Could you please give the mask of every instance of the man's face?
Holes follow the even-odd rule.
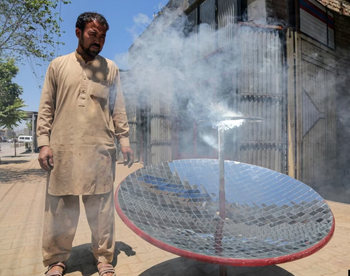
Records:
[[[103,25],[96,21],[92,21],[88,23],[86,23],[83,33],[80,29],[76,28],[76,36],[77,36],[79,40],[79,44],[78,48],[88,57],[92,59],[93,58],[100,53],[103,48],[105,42],[106,34],[107,30],[105,25]]]

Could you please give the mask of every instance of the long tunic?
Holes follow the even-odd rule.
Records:
[[[50,146],[53,152],[54,168],[50,171],[48,179],[48,193],[55,196],[70,195],[86,195],[107,193],[112,190],[115,173],[115,163],[116,157],[115,136],[122,146],[129,146],[129,131],[120,81],[119,69],[113,62],[98,55],[93,60],[86,63],[77,52],[57,58],[51,62],[48,68],[42,91],[37,124],[37,136],[38,146]]]

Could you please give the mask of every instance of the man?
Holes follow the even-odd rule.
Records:
[[[40,149],[39,160],[41,167],[49,172],[48,176],[43,237],[43,264],[49,267],[46,274],[52,276],[61,276],[65,267],[64,263],[69,257],[79,217],[79,195],[81,195],[92,234],[92,248],[100,275],[107,276],[115,275],[112,263],[115,243],[114,238],[114,222],[113,185],[115,174],[116,149],[114,141],[115,137],[119,140],[124,158],[124,165],[132,166],[133,160],[133,153],[129,145],[129,132],[120,81],[119,70],[113,62],[98,55],[104,46],[106,35],[109,28],[107,21],[103,16],[97,13],[86,12],[80,15],[77,20],[75,33],[79,41],[77,50],[71,54],[57,58],[50,63],[43,87],[39,110],[37,133],[38,145]]]

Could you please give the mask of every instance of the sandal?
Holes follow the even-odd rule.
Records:
[[[46,276],[62,276],[64,271],[65,271],[66,267],[63,262],[56,262],[58,263],[51,264],[48,268],[48,269],[45,273]],[[64,270],[61,271],[49,272],[52,268],[54,268],[55,267],[60,267]]]
[[[111,276],[116,276],[114,268],[111,264],[103,264],[101,262],[97,262],[97,265],[99,276],[102,276],[106,274],[107,273],[113,273],[113,275]],[[99,264],[102,264],[102,265],[99,266]]]

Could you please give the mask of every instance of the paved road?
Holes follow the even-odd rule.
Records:
[[[13,143],[0,142],[0,157],[10,156],[14,156],[14,152]],[[25,151],[25,147],[23,146],[17,148],[17,154],[19,154]]]
[[[10,148],[10,145],[13,143],[1,142],[0,143],[0,150],[7,149],[5,148]]]
[[[0,276],[44,276],[45,269],[42,263],[41,248],[42,229],[46,188],[46,172],[40,169],[37,159],[37,154],[29,154],[17,159],[11,158],[4,158],[7,163],[0,165]],[[116,275],[122,276],[218,276],[218,266],[185,259],[162,250],[143,240],[128,228],[115,213],[116,223],[116,250],[115,255]],[[228,267],[228,276],[346,276],[350,267],[350,205],[328,201],[336,220],[336,230],[333,238],[324,248],[309,257],[292,262],[277,265],[261,267]],[[93,264],[94,259],[91,250],[91,234],[84,210],[84,206],[82,204],[78,228],[73,243],[72,253],[67,263],[67,276],[97,276],[96,268]],[[134,164],[130,169],[118,163],[116,167],[116,177],[115,186],[130,173],[141,167],[141,164]]]

